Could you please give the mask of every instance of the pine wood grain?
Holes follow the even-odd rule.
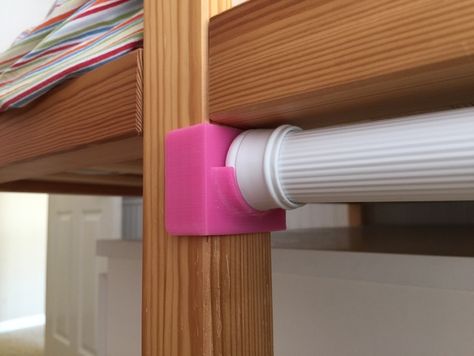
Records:
[[[96,167],[91,167],[89,170],[100,172],[114,173],[123,174],[128,174],[143,175],[143,159],[138,160],[130,161],[117,163],[113,164],[106,164]]]
[[[348,205],[349,218],[348,225],[352,227],[357,227],[363,225],[364,219],[363,213],[362,206],[361,204],[356,204],[352,203]]]
[[[98,166],[98,165],[116,163],[124,161],[140,159],[143,155],[143,141],[141,136],[138,136],[120,140],[107,142],[89,146],[71,151],[50,155],[23,162],[8,165],[4,167],[0,167],[0,183],[5,183],[19,180],[34,179],[44,176]]]
[[[164,195],[163,144],[165,134],[170,130],[202,122],[207,119],[207,52],[207,23],[210,16],[227,8],[231,4],[226,0],[145,0],[144,103],[144,217],[143,268],[143,341],[142,352],[144,356],[269,356],[273,355],[270,247],[269,234],[223,237],[174,237],[167,234],[164,228]]]
[[[71,173],[65,172],[67,173],[60,173],[36,178],[37,180],[42,181],[54,182],[75,183],[93,184],[102,185],[121,186],[138,187],[142,187],[142,177],[138,175],[119,175],[109,174],[99,175],[81,174]]]
[[[0,114],[0,168],[19,162],[78,149],[88,145],[141,135],[142,131],[142,50],[137,50],[80,77],[66,82],[30,105],[20,110],[13,110]]]
[[[51,182],[36,180],[22,180],[0,184],[0,192],[44,193],[55,194],[71,194],[92,195],[115,196],[142,196],[142,188],[140,187],[129,186],[94,184],[62,182]]]
[[[412,0],[333,0],[329,1],[253,0],[211,19],[210,28],[210,118],[220,123],[245,127],[256,127],[288,123],[309,127],[345,121],[388,117],[422,111],[430,111],[472,104],[472,92],[474,88],[474,8],[472,0],[446,1]]]

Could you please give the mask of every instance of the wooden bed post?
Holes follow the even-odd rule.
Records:
[[[271,280],[271,255],[269,234],[259,234],[225,237],[172,237],[166,233],[164,227],[163,142],[165,134],[170,130],[207,121],[207,24],[209,17],[230,7],[230,0],[145,0],[145,57],[144,94],[145,105],[144,124],[144,227],[143,282],[143,355],[150,356],[247,356],[269,356],[273,355]]]

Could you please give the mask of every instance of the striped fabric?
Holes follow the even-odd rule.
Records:
[[[57,0],[45,21],[40,25],[26,32],[19,37],[8,51],[0,55],[0,112],[10,109],[24,106],[66,79],[82,74],[129,52],[142,45],[143,33],[143,0]]]

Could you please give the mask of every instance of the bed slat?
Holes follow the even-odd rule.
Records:
[[[257,127],[288,123],[311,127],[344,121],[389,117],[423,111],[431,111],[471,104],[474,85],[474,9],[472,0],[446,1],[404,0],[333,0],[329,1],[253,0],[212,18],[210,26],[210,118],[219,123],[243,127]]]
[[[142,132],[142,50],[137,50],[80,77],[64,83],[32,104],[20,110],[12,110],[0,114],[0,177],[4,167],[27,160],[32,160],[83,148],[88,145],[140,136]]]

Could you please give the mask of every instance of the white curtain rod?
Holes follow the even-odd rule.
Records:
[[[238,184],[246,201],[257,210],[266,210],[276,208],[292,209],[306,203],[406,201],[433,201],[474,200],[474,109],[468,108],[387,120],[308,130],[286,125],[273,130],[261,129],[245,131],[234,140],[227,156],[227,166],[235,167]]]

